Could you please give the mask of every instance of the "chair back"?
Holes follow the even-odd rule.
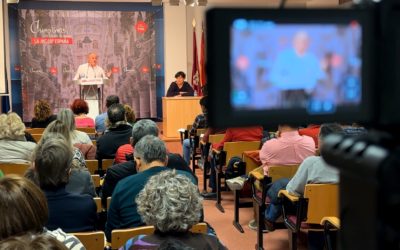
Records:
[[[77,127],[76,130],[84,132],[88,134],[94,134],[96,133],[95,128],[87,127]]]
[[[70,233],[75,236],[76,236],[87,250],[95,250],[104,249],[105,245],[105,236],[103,231],[96,231],[94,232],[82,232]]]
[[[260,148],[260,141],[241,141],[237,142],[225,142],[224,145],[223,150],[226,151],[226,164],[230,159],[235,156],[240,156],[241,158],[244,151],[256,150]]]
[[[97,211],[96,209],[97,213],[101,213],[103,211],[102,207],[101,198],[99,197],[94,197],[93,199],[96,205]]]
[[[41,138],[43,135],[44,134],[31,134],[33,138],[34,138],[36,142],[39,142]]]
[[[101,185],[101,180],[100,175],[96,174],[92,174],[91,177],[95,188],[99,188]]]
[[[246,164],[246,173],[247,175],[253,170],[259,167],[258,161],[257,163],[250,155],[251,153],[257,151],[255,152],[259,152],[259,150],[251,151],[245,151],[244,150],[242,159]]]
[[[139,235],[149,235],[154,233],[155,229],[153,226],[143,226],[141,227],[125,229],[117,229],[112,231],[112,249],[118,249],[126,243],[129,239]],[[190,231],[194,233],[207,233],[207,224],[205,223],[198,223],[191,228]]]
[[[96,170],[97,172],[98,168],[98,160],[85,160],[86,164],[86,166],[91,174],[94,175],[95,173]]]
[[[209,140],[208,140],[211,144],[220,142],[224,138],[225,134],[211,134],[213,135],[209,135]]]
[[[25,131],[31,134],[43,134],[43,133],[45,129],[46,128],[26,128],[26,129]]]
[[[4,175],[13,174],[24,176],[25,173],[30,166],[30,164],[28,163],[0,163],[0,169]]]
[[[114,161],[114,159],[102,159],[102,169],[105,171],[110,167],[113,165]]]
[[[306,222],[310,224],[320,224],[322,218],[328,216],[332,216],[339,217],[339,184],[306,184],[305,189],[304,198],[308,198],[307,220]]]
[[[297,171],[297,170],[299,167],[299,165],[273,165],[268,168],[268,177],[269,175],[272,179],[272,182],[282,178],[286,178],[290,179],[294,176]]]
[[[196,131],[196,135],[199,136],[202,134],[204,134],[206,130],[205,128],[198,128]]]

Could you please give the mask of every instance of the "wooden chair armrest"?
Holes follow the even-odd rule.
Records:
[[[287,190],[280,190],[278,194],[278,197],[285,197],[291,201],[291,202],[295,202],[299,201],[299,198],[301,198],[290,194],[289,193]]]
[[[254,171],[249,173],[250,175],[251,176],[255,178],[255,179],[260,181],[264,179],[264,174],[259,172]]]
[[[320,224],[323,225],[325,225],[325,223],[329,223],[334,227],[339,229],[340,227],[340,219],[337,217],[332,216],[328,217],[323,217]]]

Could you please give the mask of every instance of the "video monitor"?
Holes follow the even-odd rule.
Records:
[[[308,10],[290,9],[286,10],[260,9],[212,9],[207,13],[208,79],[210,98],[210,121],[212,125],[221,127],[249,125],[253,124],[272,125],[287,123],[303,124],[335,121],[340,122],[365,122],[371,120],[373,115],[371,103],[373,75],[373,39],[369,39],[372,27],[371,14],[364,10]]]

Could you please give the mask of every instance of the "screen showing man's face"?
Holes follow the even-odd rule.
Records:
[[[94,66],[96,66],[97,62],[97,55],[93,54],[90,54],[88,57],[88,61],[89,65],[93,67]]]
[[[362,28],[357,21],[337,24],[279,23],[266,20],[235,19],[231,25],[230,56],[230,75],[231,83],[230,102],[235,110],[273,110],[298,108],[306,109],[309,114],[322,114],[333,113],[341,106],[358,106],[361,102],[361,93],[362,84],[361,73],[362,65],[361,48]]]

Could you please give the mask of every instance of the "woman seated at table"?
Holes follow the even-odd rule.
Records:
[[[171,83],[166,95],[167,97],[182,96],[194,96],[194,91],[193,89],[188,82],[184,81],[186,76],[184,72],[180,71],[175,74],[176,81]]]

